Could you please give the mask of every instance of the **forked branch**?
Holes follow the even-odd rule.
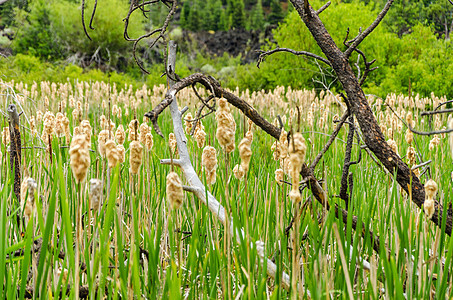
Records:
[[[277,48],[269,51],[257,51],[261,53],[260,54],[257,61],[257,67],[259,68],[261,63],[265,60],[266,57],[275,53],[280,52],[287,52],[293,54],[297,56],[305,56],[310,57],[323,62],[324,63],[330,66],[331,66],[330,62],[326,59],[320,56],[310,52],[304,51],[297,51],[292,49],[286,48]]]

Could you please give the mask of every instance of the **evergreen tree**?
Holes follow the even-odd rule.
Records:
[[[284,17],[283,9],[282,8],[280,4],[279,0],[271,0],[271,4],[270,5],[271,11],[268,17],[268,22],[271,24],[277,24],[282,21],[283,21]]]
[[[256,4],[251,13],[250,18],[250,28],[253,29],[262,29],[264,24],[264,14],[261,2],[261,0],[258,0],[257,4]]]
[[[225,31],[229,30],[229,18],[226,11],[225,10],[221,10],[221,12],[219,20],[217,29],[220,31]]]
[[[230,1],[231,7],[230,12],[231,22],[231,27],[234,28],[245,28],[245,13],[244,4],[243,0],[232,0]]]
[[[190,7],[189,1],[184,1],[184,3],[181,11],[180,20],[180,24],[182,28],[187,29],[188,27],[188,20],[191,8]]]
[[[187,19],[187,28],[192,31],[197,31],[201,29],[200,26],[200,13],[196,6],[196,3],[193,4],[194,7],[191,8]]]

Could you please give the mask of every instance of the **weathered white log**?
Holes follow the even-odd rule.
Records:
[[[173,160],[173,164],[179,166],[182,170],[189,186],[188,189],[196,195],[221,222],[225,226],[225,209],[206,188],[196,173],[191,162],[187,146],[187,139],[184,132],[182,122],[182,115],[179,110],[175,95],[176,91],[171,92],[172,100],[170,106],[170,110],[180,158]],[[177,46],[174,41],[170,41],[168,49],[167,75],[169,88],[174,84],[175,72],[174,68],[176,59],[176,50]],[[263,263],[266,259],[267,267],[267,273],[271,278],[275,279],[277,274],[277,267],[275,263],[265,257],[264,244],[262,241],[256,241],[257,252]],[[281,282],[281,286],[289,291],[290,285],[290,276],[282,271]],[[243,230],[241,227],[240,233],[236,232],[236,238],[239,244],[241,239],[239,235],[243,235]],[[163,164],[170,164],[171,162],[168,158],[160,161]],[[233,230],[234,226],[231,224],[229,227],[232,235],[234,234]],[[305,291],[309,297],[310,295],[309,291],[304,288]],[[252,244],[250,246],[256,246]]]

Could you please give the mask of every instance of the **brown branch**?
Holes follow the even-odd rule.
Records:
[[[95,0],[94,6],[93,9],[90,20],[89,27],[89,28],[93,30],[95,29],[92,25],[94,18],[97,6],[97,4],[98,0]]]
[[[347,193],[348,185],[349,168],[350,166],[352,147],[354,136],[355,131],[353,123],[353,116],[349,116],[348,120],[349,122],[349,130],[347,138],[347,142],[346,146],[345,155],[342,173],[340,189],[340,193],[339,194],[340,198],[344,200],[346,205],[346,208],[348,208],[349,201],[349,197]]]
[[[437,114],[448,113],[453,112],[453,108],[451,109],[438,110],[430,111],[424,111],[419,114],[422,116],[428,116]]]
[[[396,175],[396,179],[401,187],[407,192],[405,193],[412,195],[411,199],[420,209],[425,201],[425,195],[424,188],[419,179],[393,150],[388,145],[375,118],[364,93],[349,63],[348,56],[359,43],[362,40],[367,36],[366,32],[370,33],[370,27],[354,41],[350,48],[344,53],[340,50],[317,15],[312,13],[310,17],[304,12],[304,4],[302,0],[291,0],[294,7],[327,58],[329,60],[343,87],[351,104],[351,111],[355,116],[360,126],[363,138],[367,146],[375,155],[389,172]],[[440,203],[435,202],[435,211],[431,221],[435,223],[439,228],[442,228],[442,220],[443,208]],[[453,222],[453,218],[452,214],[448,213],[444,222],[446,223],[445,232],[450,236],[452,232]],[[378,23],[383,17],[393,1],[389,0],[384,10],[373,24]]]
[[[331,2],[332,1],[329,1],[320,8],[316,11],[316,14],[319,15],[321,13],[330,6]]]
[[[157,134],[163,136],[157,122],[158,117],[163,110],[170,105],[174,96],[181,90],[195,83],[200,83],[208,89],[214,91],[214,96],[219,98],[223,97],[232,105],[239,109],[258,126],[270,135],[277,139],[280,137],[281,130],[273,125],[262,117],[252,106],[232,93],[222,88],[219,83],[213,77],[204,75],[200,73],[195,73],[177,82],[168,90],[164,99],[151,111],[144,115],[150,119]]]
[[[304,51],[296,51],[292,49],[286,48],[278,48],[268,51],[257,51],[261,53],[258,58],[257,65],[259,69],[260,65],[265,59],[268,56],[278,52],[287,52],[293,54],[297,56],[301,56],[301,55],[314,58],[315,59],[319,60],[330,66],[330,62],[326,59],[320,56],[310,52]]]
[[[139,42],[156,34],[159,33],[157,37],[151,42],[148,48],[153,48],[159,40],[163,40],[165,43],[165,33],[170,22],[176,10],[177,6],[177,0],[169,1],[154,0],[150,1],[145,1],[139,4],[133,3],[136,1],[132,1],[130,7],[129,11],[127,15],[123,20],[125,22],[124,33],[123,32],[124,38],[128,41],[134,41],[132,53],[135,61],[140,68],[144,73],[149,74],[149,72],[145,69],[143,65],[139,60],[136,53],[137,47]],[[166,6],[166,2],[170,2],[172,4],[163,24],[161,27],[144,34],[137,38],[130,38],[128,32],[129,20],[133,12],[137,10],[137,9],[144,10],[143,8],[147,5],[150,5],[159,2],[163,2]]]
[[[349,47],[344,53],[345,57],[349,57],[351,54],[360,43],[376,28],[385,16],[390,8],[393,2],[393,0],[388,0],[383,9],[378,15],[376,19],[374,21],[368,28],[353,39],[352,43]]]
[[[82,22],[83,27],[85,35],[87,36],[89,40],[93,40],[92,39],[88,33],[87,30],[85,22],[85,15],[84,17],[85,9],[85,0],[82,0],[81,16]]]
[[[349,115],[349,111],[346,111],[341,118],[338,123],[336,128],[335,129],[332,133],[329,139],[322,149],[315,158],[311,164],[309,168],[313,172],[316,166],[319,162],[320,160],[327,151],[337,136],[342,126],[346,120]]]

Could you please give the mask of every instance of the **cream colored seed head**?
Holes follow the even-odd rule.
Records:
[[[416,153],[414,147],[410,146],[407,150],[406,156],[408,160],[409,165],[414,165],[416,161]]]
[[[128,137],[129,141],[135,141],[137,140],[136,133],[138,130],[138,120],[134,119],[129,123],[128,130]],[[137,126],[137,130],[136,128]]]
[[[119,155],[116,144],[115,143],[113,140],[107,140],[107,141],[105,144],[105,152],[108,162],[109,169],[110,168],[114,168],[118,163],[120,158]]]
[[[55,132],[58,137],[60,137],[64,135],[64,126],[63,122],[65,117],[61,112],[58,112],[56,116],[55,125]]]
[[[245,174],[245,170],[243,169],[241,165],[238,164],[237,163],[233,169],[233,174],[236,179],[242,180]]]
[[[108,130],[101,130],[98,135],[98,150],[102,158],[105,158],[106,156],[106,150],[105,145],[108,139],[109,135],[109,134]]]
[[[280,153],[280,159],[285,159],[288,155],[288,146],[287,133],[283,128],[281,131],[280,139],[279,137]]]
[[[121,144],[125,144],[124,143],[126,136],[123,125],[119,125],[116,131],[115,136],[117,143],[123,145]]]
[[[300,162],[300,164],[303,164],[305,160],[306,150],[307,149],[305,140],[302,134],[298,132],[294,134],[293,138],[294,139],[289,142],[289,152],[291,153],[295,153],[299,156]]]
[[[122,144],[118,144],[120,145],[117,145],[117,149],[119,157],[119,163],[121,164],[125,162],[125,151],[126,153],[124,146]]]
[[[70,130],[69,123],[70,123],[69,119],[65,116],[62,122],[63,123],[63,127],[65,138],[66,136],[66,141],[69,141],[70,139]]]
[[[91,203],[91,207],[95,212],[99,210],[99,208],[102,202],[102,190],[103,186],[102,185],[102,181],[98,179],[93,178],[90,180],[90,184],[89,197]]]
[[[283,184],[284,177],[284,173],[282,169],[277,169],[275,172],[275,179],[280,186]]]
[[[214,147],[210,146],[206,146],[203,150],[202,155],[202,164],[207,172],[211,172],[215,170],[216,170],[217,166],[216,149]]]
[[[197,143],[198,148],[202,148],[205,142],[206,133],[202,124],[200,120],[198,123],[197,121],[197,126],[195,130],[194,137]]]
[[[140,126],[140,128],[139,141],[143,144],[147,143],[146,142],[146,136],[149,131],[149,128],[147,124],[146,123],[142,123]]]
[[[78,109],[76,107],[72,112],[73,120],[78,120],[80,113]]]
[[[425,183],[425,200],[423,205],[425,213],[426,214],[428,219],[431,219],[435,211],[434,198],[436,196],[437,190],[437,185],[435,181],[431,179]]]
[[[33,117],[32,115],[29,122],[31,134],[34,136],[37,134],[36,127],[36,123],[34,115]]]
[[[185,130],[186,134],[190,134],[191,131],[193,127],[193,121],[192,123],[193,118],[192,114],[189,112],[188,112],[185,118]]]
[[[4,127],[2,133],[2,142],[5,146],[9,144],[10,142],[10,136],[9,127]]]
[[[181,179],[179,178],[178,174],[174,172],[170,172],[167,176],[166,181],[166,187],[167,199],[170,204],[172,208],[177,209],[180,207],[183,201],[183,191]]]
[[[410,145],[412,144],[413,140],[413,133],[409,130],[411,129],[407,129],[406,131],[405,138],[406,142]]]
[[[90,124],[89,120],[83,120],[80,124],[80,126],[79,127],[82,134],[85,134],[86,137],[88,142],[91,143],[92,129],[91,125]]]
[[[301,201],[301,196],[300,192],[298,188],[295,188],[291,189],[291,190],[289,194],[290,199],[295,203],[297,203]]]
[[[21,185],[20,196],[21,194],[21,207],[24,207],[24,214],[26,223],[28,223],[28,221],[31,217],[34,211],[35,193],[35,192],[37,188],[37,184],[35,180],[29,177],[25,177]],[[27,195],[28,193],[28,197],[27,199]]]
[[[50,136],[51,135],[54,133],[55,127],[55,117],[51,112],[47,111],[44,116],[44,130],[46,134]]]
[[[168,141],[170,148],[172,152],[175,156],[178,155],[178,151],[176,138],[174,133],[170,133],[169,136],[169,141]]]
[[[251,142],[252,141],[247,138],[243,138],[238,146],[240,158],[241,158],[241,167],[244,171],[245,174],[249,169],[249,166],[252,154],[251,146]]]
[[[271,149],[273,152],[273,158],[276,162],[277,161],[280,159],[281,153],[280,145],[278,141],[276,141],[272,144]]]
[[[43,115],[41,111],[39,109],[36,113],[36,119],[38,123],[41,123]]]
[[[217,129],[216,136],[218,140],[220,145],[224,148],[227,153],[229,153],[233,151],[235,147],[234,142],[235,144],[235,136],[236,124],[234,119],[227,104],[226,99],[222,98],[218,100],[219,108],[216,112]]]
[[[70,164],[77,184],[78,183],[82,182],[86,177],[90,163],[89,144],[86,135],[82,134],[80,135],[76,135],[72,140],[69,152],[70,156]]]
[[[130,173],[134,174],[138,174],[139,169],[142,163],[143,150],[143,146],[137,141],[132,141],[130,144],[129,148],[130,152]]]
[[[150,151],[152,149],[153,145],[153,137],[151,133],[149,131],[146,135],[145,140],[145,146],[148,151]]]

